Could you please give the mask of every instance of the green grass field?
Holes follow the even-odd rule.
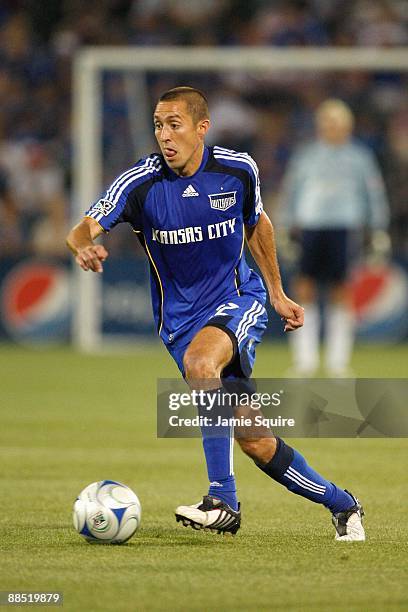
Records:
[[[64,591],[65,610],[99,611],[325,610],[367,611],[408,609],[406,475],[408,443],[407,439],[305,439],[292,441],[321,473],[358,494],[366,508],[367,543],[335,543],[329,512],[292,494],[260,473],[237,449],[235,463],[243,515],[243,527],[235,539],[191,531],[175,524],[173,508],[180,503],[195,503],[205,491],[206,477],[200,440],[157,440],[156,435],[155,394],[157,377],[177,376],[175,367],[163,348],[150,347],[131,354],[80,355],[68,349],[36,352],[3,345],[0,349],[1,462],[0,565],[0,590]],[[78,492],[91,481],[110,478],[125,482],[139,494],[143,508],[142,528],[126,546],[89,546],[71,527],[71,507]],[[369,347],[357,349],[353,364],[358,376],[407,377],[408,347]],[[260,377],[282,376],[290,361],[285,346],[264,346],[259,351],[255,374]]]

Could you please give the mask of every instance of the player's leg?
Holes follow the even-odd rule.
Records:
[[[251,373],[255,358],[255,348],[266,328],[267,316],[263,303],[265,296],[262,292],[256,300],[253,295],[238,295],[215,309],[204,322],[204,326],[193,339],[184,355],[184,375],[193,387],[203,386],[203,378],[208,380],[204,387],[222,399],[224,390],[221,386],[221,374],[224,382],[231,377],[248,378]],[[203,427],[203,441],[210,482],[209,495],[204,497],[203,503],[193,507],[189,506],[179,507],[176,512],[181,519],[186,517],[195,521],[194,527],[200,523],[223,532],[228,531],[235,533],[240,526],[240,516],[239,505],[233,495],[235,488],[235,479],[233,475],[233,433],[229,427],[224,432],[218,427],[216,432],[212,427],[207,431]],[[217,499],[229,506],[212,511],[211,507]],[[221,412],[223,404],[220,400],[217,412]]]
[[[340,488],[326,479],[311,467],[300,453],[285,443],[282,439],[273,437],[268,438],[237,438],[240,447],[255,463],[264,473],[287,488],[291,492],[323,505],[330,510],[333,516],[333,522],[336,527],[336,538],[348,541],[360,541],[366,539],[361,521],[363,511],[357,499],[348,492]]]
[[[222,391],[221,373],[233,358],[234,350],[232,339],[225,331],[213,326],[206,326],[197,333],[190,344],[184,356],[185,377],[191,389],[204,389],[217,398]],[[208,494],[224,500],[234,511],[238,508],[235,479],[233,469],[233,435],[229,428],[220,429],[215,432],[212,428],[202,427],[203,446],[206,459],[209,482],[210,484]],[[218,413],[217,406],[213,406],[213,415]],[[201,410],[205,413],[207,407],[202,405]]]
[[[222,391],[221,378],[221,373],[233,358],[234,352],[233,342],[226,332],[216,327],[208,326],[200,330],[193,339],[184,356],[185,377],[190,387],[204,389],[216,396]],[[215,436],[211,428],[202,428],[203,446],[205,454],[210,485],[208,494],[224,500],[235,511],[238,507],[235,479],[233,469],[233,435],[229,428],[217,431]],[[217,406],[212,412],[217,413]],[[206,406],[201,407],[205,412]]]
[[[306,377],[313,376],[319,365],[319,350],[320,318],[319,309],[317,301],[317,288],[316,281],[310,277],[300,276],[294,282],[293,290],[297,301],[304,306],[305,325],[289,336],[289,340],[292,352],[293,360],[293,374],[300,377]]]
[[[217,327],[207,325],[198,331],[198,333],[194,336],[185,353],[183,359],[185,378],[190,386],[194,386],[199,381],[208,388],[212,388],[215,382],[221,385],[221,373],[226,366],[232,360],[234,353],[234,346],[231,337],[223,330]]]
[[[176,510],[176,519],[196,529],[206,528],[222,533],[227,532],[236,533],[240,526],[240,515],[236,492],[236,486],[233,468],[233,433],[230,427],[208,427],[202,426],[203,445],[209,481],[209,490],[203,501],[191,506],[179,506]],[[197,333],[186,350],[183,361],[185,378],[191,389],[206,391],[205,399],[199,409],[205,415],[207,404],[212,406],[212,415],[220,413],[216,401],[222,395],[221,373],[233,358],[235,350],[233,342],[229,334],[217,327],[206,326]]]
[[[299,264],[299,274],[292,285],[295,298],[305,309],[305,325],[289,336],[293,357],[294,373],[299,376],[312,376],[319,367],[319,346],[320,324],[317,289],[317,281],[322,263],[320,250],[321,232],[315,231],[303,231],[301,238],[301,256]]]
[[[325,357],[325,366],[328,374],[333,377],[346,376],[350,373],[349,367],[354,341],[354,317],[351,302],[350,290],[346,282],[338,282],[333,284],[329,291],[329,302],[326,309]]]
[[[327,279],[329,283],[329,301],[326,308],[325,361],[326,370],[332,376],[347,376],[354,338],[354,318],[352,310],[351,296],[347,281],[351,251],[354,245],[354,235],[345,229],[331,230],[330,237],[330,242],[327,249],[330,269],[330,275]]]
[[[247,439],[238,436],[237,439],[241,447],[267,475],[285,486],[288,490],[327,507],[332,513],[336,525],[338,538],[357,540],[364,540],[364,532],[361,522],[362,511],[357,500],[350,494],[326,479],[312,468],[300,453],[272,435]],[[249,378],[255,361],[255,348],[261,339],[266,326],[267,317],[264,307],[258,302],[248,301],[243,297],[236,301],[237,308],[228,310],[228,316],[223,315],[219,320],[213,318],[209,322],[223,326],[226,332],[233,333],[232,339],[235,346],[235,356],[221,372],[225,385],[229,376]]]

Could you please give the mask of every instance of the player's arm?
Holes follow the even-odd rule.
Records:
[[[101,245],[94,244],[94,240],[103,232],[102,226],[95,220],[86,216],[81,222],[71,229],[67,237],[66,242],[68,246],[75,256],[75,260],[82,269],[86,271],[91,270],[95,272],[103,272],[102,264],[108,256],[107,250]]]
[[[304,321],[304,309],[287,297],[283,290],[277,257],[273,226],[267,214],[263,211],[260,216],[256,226],[246,226],[246,238],[249,249],[257,264],[262,274],[266,284],[272,306],[285,322],[285,331],[292,331],[302,326]]]
[[[366,218],[367,224],[371,231],[371,251],[370,258],[374,260],[381,261],[390,254],[391,246],[390,238],[387,230],[389,223],[389,204],[384,183],[380,169],[373,155],[367,153],[363,160],[364,161],[363,170],[364,184],[368,207]]]

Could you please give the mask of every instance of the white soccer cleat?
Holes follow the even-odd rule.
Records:
[[[241,513],[239,508],[236,512],[226,503],[209,495],[203,497],[202,501],[196,504],[188,506],[180,506],[175,510],[176,521],[181,522],[185,526],[189,526],[196,530],[204,529],[220,533],[230,533],[235,535],[240,528],[241,518]]]
[[[352,542],[357,541],[365,541],[365,533],[362,521],[364,515],[364,511],[358,499],[354,497],[351,493],[347,491],[353,498],[355,502],[354,506],[347,510],[333,515],[332,518],[332,522],[336,530],[335,540],[338,541]]]

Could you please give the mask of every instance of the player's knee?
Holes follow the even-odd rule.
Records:
[[[259,448],[259,440],[257,439],[246,439],[238,438],[237,440],[243,452],[253,459],[256,459],[257,457],[258,452]]]
[[[212,379],[218,378],[218,373],[214,365],[209,357],[195,353],[189,353],[187,352],[183,361],[186,380],[190,381],[202,379]]]
[[[266,438],[237,438],[237,441],[244,453],[258,463],[265,465],[271,460],[275,453],[276,449],[276,440],[273,436]]]

